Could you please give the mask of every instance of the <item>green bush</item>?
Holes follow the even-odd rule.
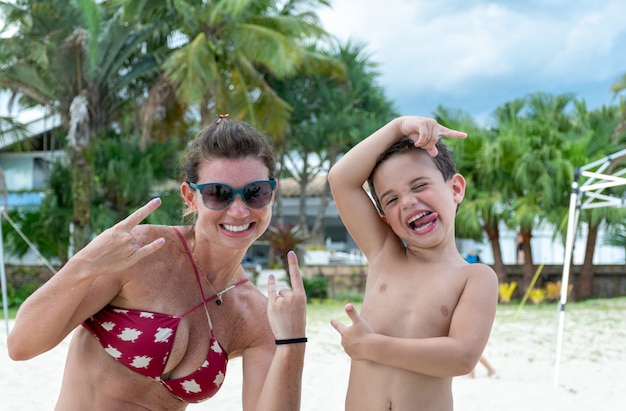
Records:
[[[16,289],[12,284],[7,284],[7,304],[9,308],[14,307],[18,307],[38,288],[39,284],[34,280],[22,285]],[[0,302],[3,304],[2,296],[0,296]]]
[[[328,281],[326,277],[320,276],[316,276],[311,278],[303,278],[303,283],[308,300],[319,299],[328,299]]]

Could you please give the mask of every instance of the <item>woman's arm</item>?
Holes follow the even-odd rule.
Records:
[[[299,342],[291,344],[281,344],[273,347],[261,346],[244,351],[244,411],[295,411],[300,409],[302,376],[306,343]],[[291,251],[288,255],[289,269],[292,290],[276,290],[274,277],[270,277],[268,281],[268,302],[267,313],[274,340],[281,340],[306,337],[306,297],[295,253]],[[259,381],[263,381],[258,398],[252,398],[260,391],[254,387]],[[271,364],[266,364],[271,357]]]
[[[160,200],[156,198],[116,225],[104,231],[66,263],[64,267],[26,300],[18,310],[14,326],[9,335],[7,340],[10,357],[15,360],[26,360],[45,352],[59,344],[75,327],[115,297],[121,288],[121,283],[115,274],[131,266],[163,245],[163,238],[142,246],[138,243],[133,232],[139,223],[160,205]]]

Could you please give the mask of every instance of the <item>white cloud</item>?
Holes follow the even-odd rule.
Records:
[[[385,87],[389,97],[398,101],[401,106],[409,101],[422,101],[429,105],[428,111],[434,110],[438,95],[442,104],[452,98],[470,112],[488,100],[478,103],[476,99],[491,99],[491,111],[502,103],[535,91],[583,93],[594,82],[604,89],[595,93],[610,96],[609,86],[621,73],[626,72],[626,25],[623,21],[626,11],[626,2],[619,0],[601,2],[553,0],[517,1],[426,1],[388,0],[383,7],[379,0],[334,0],[334,9],[320,12],[325,27],[344,41],[350,37],[366,41],[373,60],[379,63],[381,85]]]

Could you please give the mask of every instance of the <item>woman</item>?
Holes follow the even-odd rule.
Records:
[[[207,400],[218,391],[224,378],[228,358],[243,357],[243,410],[297,410],[300,406],[301,381],[305,347],[306,298],[295,255],[291,251],[288,257],[292,290],[275,291],[275,278],[269,278],[267,298],[249,281],[240,263],[249,247],[268,228],[276,188],[275,159],[267,140],[249,125],[220,116],[217,122],[199,133],[184,157],[180,190],[189,214],[195,215],[193,225],[174,227],[138,224],[161,204],[156,198],[97,237],[22,304],[8,339],[9,355],[15,360],[27,360],[54,347],[73,331],[65,366],[63,381],[56,408],[60,410],[110,409],[139,410],[184,410],[188,404]]]

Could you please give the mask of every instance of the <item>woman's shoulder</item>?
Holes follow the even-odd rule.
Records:
[[[172,239],[183,237],[184,238],[186,233],[189,231],[189,226],[174,226],[151,224],[140,224],[133,229],[133,233],[138,241],[148,243],[153,241],[162,236],[166,241]]]

